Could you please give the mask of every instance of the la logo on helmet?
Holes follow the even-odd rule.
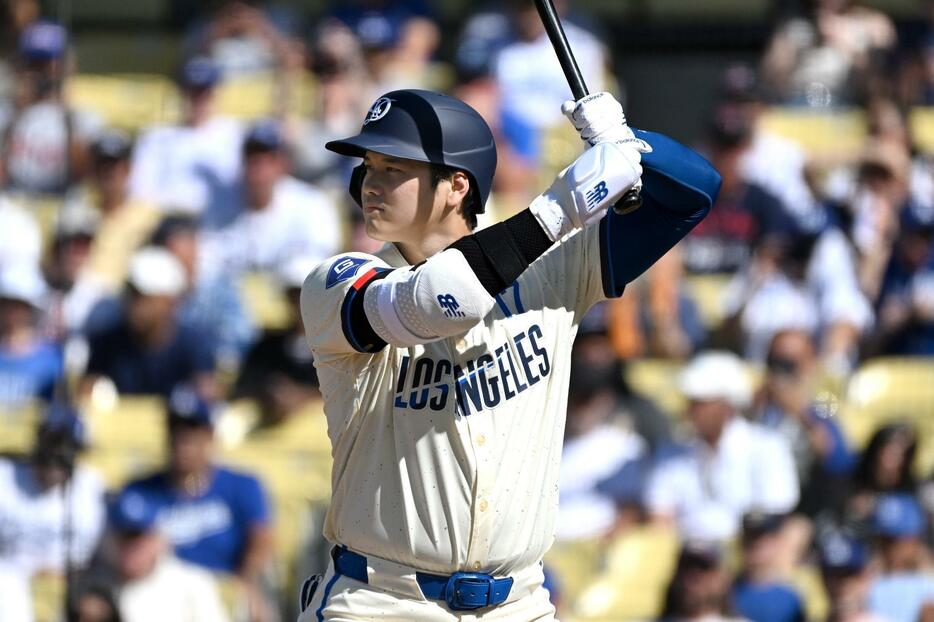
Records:
[[[382,97],[376,100],[369,110],[365,120],[364,121],[364,125],[368,124],[368,123],[377,121],[384,117],[389,111],[391,107],[391,100],[386,97]]]

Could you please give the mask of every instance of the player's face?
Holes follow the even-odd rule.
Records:
[[[425,163],[391,157],[369,151],[364,159],[366,173],[362,185],[361,194],[366,232],[371,238],[389,242],[406,242],[421,239],[440,219],[445,204],[440,191],[446,182],[439,183],[437,187],[433,187],[430,166]]]

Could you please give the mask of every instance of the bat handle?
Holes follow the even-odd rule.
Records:
[[[624,215],[636,210],[642,206],[643,200],[641,194],[635,189],[631,189],[620,199],[613,205],[613,211],[618,215]]]

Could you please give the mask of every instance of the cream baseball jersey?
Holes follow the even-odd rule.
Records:
[[[570,351],[581,315],[605,295],[601,275],[600,227],[589,227],[564,238],[536,261],[508,288],[496,296],[493,311],[465,334],[409,348],[388,345],[373,354],[364,353],[346,327],[350,297],[378,272],[408,265],[391,243],[374,255],[347,253],[323,262],[305,280],[301,301],[303,320],[319,377],[334,459],[331,502],[324,528],[326,538],[356,551],[439,574],[465,570],[505,575],[538,562],[552,543],[558,499],[558,480],[568,386]],[[458,314],[457,291],[439,301],[451,313]]]

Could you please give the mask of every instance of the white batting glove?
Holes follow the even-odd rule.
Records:
[[[585,227],[602,219],[609,207],[631,189],[641,187],[641,153],[629,143],[601,142],[589,149],[559,175],[549,189],[532,201],[530,209],[551,239],[555,241],[577,229]]]
[[[628,143],[641,152],[647,152],[651,150],[645,142],[637,138],[628,126],[621,104],[608,92],[599,92],[587,96],[575,102],[568,100],[562,106],[562,112],[578,131],[582,139],[592,146],[602,142]]]

